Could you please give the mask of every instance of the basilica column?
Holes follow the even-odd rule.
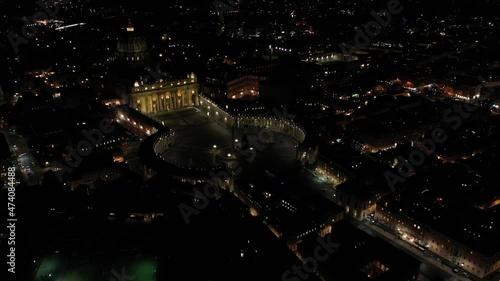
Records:
[[[197,106],[200,104],[200,96],[199,98],[197,91],[196,93],[196,88],[193,88],[192,92],[191,90],[191,95],[194,95],[194,105]]]
[[[150,95],[150,104],[151,108],[150,106],[150,112],[148,113],[154,113],[154,100],[153,95]]]
[[[160,109],[160,99],[158,93],[154,93],[156,94],[153,94],[153,111],[154,113],[158,113]]]
[[[196,89],[195,88],[191,88],[191,94],[189,95],[194,96],[195,96],[194,101],[193,100],[194,106],[200,105],[199,104],[199,98],[196,92]]]
[[[146,113],[147,110],[146,105],[146,98],[147,97],[143,96],[141,97],[140,98],[140,110],[142,113]]]
[[[159,93],[157,94],[158,98],[157,102],[158,112],[162,112],[163,110],[163,101],[162,97],[163,97],[161,93]]]
[[[165,94],[165,110],[168,111],[171,109],[170,100],[171,102],[169,94],[167,91]]]
[[[177,89],[176,94],[176,106],[177,108],[181,108],[183,106],[182,101],[182,95],[179,89],[178,91]]]
[[[152,98],[150,94],[148,97],[147,95],[147,106],[148,108],[147,113],[151,113],[153,110],[152,102]]]
[[[170,92],[168,92],[166,93],[167,97],[168,110],[172,110],[173,108],[172,101],[172,97]]]

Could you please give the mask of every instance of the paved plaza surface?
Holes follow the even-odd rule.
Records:
[[[155,118],[164,122],[165,126],[169,127],[174,129],[176,133],[175,138],[175,145],[163,155],[167,161],[176,163],[183,166],[198,167],[208,168],[216,165],[213,147],[216,144],[218,149],[230,148],[232,144],[232,138],[230,129],[212,120],[198,112],[195,108],[189,108],[187,109],[179,110],[156,116]]]
[[[228,154],[234,154],[233,143],[236,138],[240,143],[245,133],[249,143],[252,147],[252,151],[246,150],[247,153],[239,158],[240,166],[245,168],[239,176],[250,177],[264,168],[273,173],[281,174],[295,162],[297,141],[283,134],[260,128],[236,129],[232,133],[232,129],[219,122],[208,117],[196,108],[189,108],[155,116],[156,120],[163,121],[166,126],[174,129],[176,133],[174,146],[163,155],[166,160],[184,166],[208,168],[218,166],[217,159]]]

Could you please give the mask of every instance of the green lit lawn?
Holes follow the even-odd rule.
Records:
[[[34,281],[133,281],[156,281],[156,260],[153,258],[117,257],[100,257],[98,261],[91,262],[63,256],[61,255],[54,255],[56,256],[45,257],[37,270]]]
[[[133,280],[136,281],[153,281],[155,280],[156,270],[156,263],[152,260],[144,260],[142,261],[134,262],[130,267],[129,271],[127,273],[130,275],[135,276],[137,277]]]
[[[58,280],[62,277],[61,274],[63,274],[63,270],[67,264],[61,256],[52,256],[44,258],[39,267],[34,279],[35,281],[52,280]]]

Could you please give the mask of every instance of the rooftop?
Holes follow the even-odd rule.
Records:
[[[402,280],[413,280],[418,274],[420,265],[419,261],[409,256],[381,239],[373,237],[358,229],[346,221],[342,221],[333,225],[331,234],[321,240],[340,244],[340,246],[329,256],[327,260],[319,264],[319,271],[325,276],[327,280],[338,280],[347,281],[354,280],[358,281],[379,280],[389,281]],[[314,250],[319,244],[317,240],[313,238],[308,238],[298,245],[298,250],[304,257],[313,256]]]

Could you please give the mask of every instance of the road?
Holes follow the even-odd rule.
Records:
[[[15,157],[18,165],[18,172],[20,172],[21,177],[17,179],[27,182],[28,185],[34,185],[38,184],[42,174],[43,174],[42,168],[38,164],[34,155],[28,144],[27,139],[14,134],[10,133],[7,128],[1,128],[0,132],[4,134],[12,153]]]
[[[433,280],[436,278],[449,281],[468,281],[472,280],[461,275],[454,273],[453,270],[442,262],[438,261],[436,257],[432,254],[426,254],[400,239],[392,233],[380,227],[376,223],[365,221],[362,222],[351,219],[350,222],[360,229],[373,236],[383,239],[392,245],[403,251],[422,262],[420,270],[421,277],[420,280]]]

